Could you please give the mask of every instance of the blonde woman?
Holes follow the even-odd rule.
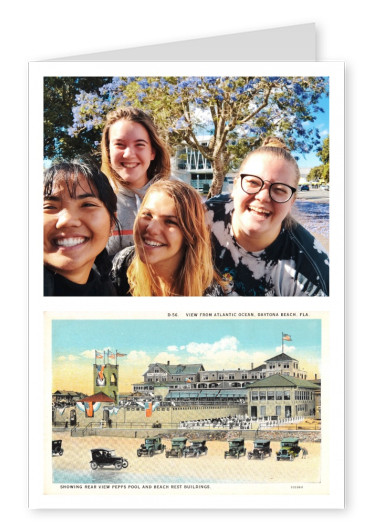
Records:
[[[133,226],[138,209],[147,190],[157,180],[170,178],[170,155],[167,147],[161,138],[151,117],[142,110],[131,107],[125,107],[114,110],[107,115],[106,122],[102,135],[101,149],[102,161],[102,171],[109,179],[117,196],[117,208],[120,231],[113,231],[107,246],[110,256],[114,256],[118,251],[125,247],[133,244]]]
[[[134,228],[135,246],[124,249],[114,257],[112,277],[119,295],[146,296],[185,296],[222,295],[219,279],[213,268],[210,234],[205,217],[205,209],[199,194],[194,188],[184,182],[163,180],[152,185],[146,193],[135,221]]]
[[[291,210],[296,197],[300,174],[296,161],[282,141],[274,137],[267,137],[262,147],[251,152],[244,160],[236,178],[231,196],[221,195],[207,201],[215,254],[215,264],[219,272],[229,285],[228,294],[249,296],[329,296],[329,260],[325,251],[317,240],[291,217]]]

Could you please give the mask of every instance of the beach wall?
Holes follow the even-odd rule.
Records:
[[[321,432],[318,430],[241,430],[233,429],[229,430],[215,429],[207,429],[165,428],[141,428],[137,429],[113,428],[90,428],[85,431],[85,437],[95,436],[108,437],[121,437],[133,439],[136,438],[142,439],[154,436],[159,436],[163,439],[171,439],[174,437],[186,437],[189,439],[200,439],[222,441],[237,438],[241,438],[252,441],[256,439],[265,439],[273,441],[279,441],[287,437],[297,437],[301,443],[308,442],[313,442],[317,443],[321,442]],[[72,430],[70,434],[74,437],[83,436],[81,430]],[[54,428],[53,433],[59,430]]]
[[[108,417],[113,427],[117,425],[126,423],[127,427],[132,427],[132,425],[152,426],[154,423],[158,423],[170,426],[180,424],[181,421],[198,420],[247,414],[247,405],[236,404],[225,406],[200,406],[172,407],[161,407],[152,412],[151,416],[147,417],[145,409],[135,407],[129,408],[119,408],[116,414],[112,413]],[[102,403],[98,410],[94,413],[92,417],[87,417],[85,413],[76,408],[76,422],[79,427],[84,427],[94,422],[100,422],[105,419]],[[56,426],[64,426],[66,421],[71,428],[70,417],[72,408],[66,408],[61,415],[59,411],[55,414]]]

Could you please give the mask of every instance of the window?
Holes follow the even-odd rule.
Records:
[[[284,392],[284,400],[290,400],[290,391],[286,390]]]
[[[229,374],[228,378],[230,379],[228,380],[234,380],[234,374]]]
[[[258,392],[256,391],[252,391],[252,401],[257,401],[258,399]]]
[[[267,394],[267,399],[269,400],[273,400],[275,399],[275,395],[274,391],[268,391]]]
[[[276,391],[276,400],[282,400],[282,391]]]
[[[281,406],[276,406],[276,414],[277,416],[281,416]]]
[[[259,396],[260,401],[265,401],[266,399],[266,391],[260,391]]]

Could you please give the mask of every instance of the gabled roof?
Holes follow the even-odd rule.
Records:
[[[296,359],[292,358],[286,354],[284,353],[280,353],[280,354],[271,358],[267,360],[266,359],[266,363],[270,362],[281,361],[297,361]]]
[[[251,371],[261,371],[265,369],[266,369],[266,364],[263,364],[255,368],[251,369]]]
[[[54,395],[58,394],[63,395],[69,395],[73,396],[78,395],[82,395],[83,393],[78,392],[74,391],[60,390],[56,390],[55,393],[52,394]]]
[[[101,392],[100,392],[93,395],[82,398],[81,402],[89,402],[87,403],[94,402],[114,402],[114,400],[106,395],[105,393]]]
[[[276,374],[266,378],[252,382],[251,383],[249,388],[251,389],[255,388],[278,387],[289,387],[311,389],[313,390],[321,388],[317,385],[316,385],[309,381],[297,378]]]
[[[176,375],[180,374],[184,375],[191,374],[195,374],[201,370],[205,370],[202,364],[194,364],[186,365],[180,364],[176,365],[157,363],[155,365],[171,375]]]

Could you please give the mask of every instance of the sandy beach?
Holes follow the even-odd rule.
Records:
[[[118,437],[96,437],[74,438],[68,433],[54,433],[52,439],[62,439],[63,456],[52,456],[52,483],[75,484],[79,483],[100,484],[130,484],[134,485],[163,483],[210,484],[226,483],[239,484],[250,484],[291,483],[295,484],[320,483],[321,473],[321,444],[305,442],[300,444],[309,451],[305,459],[299,456],[293,461],[277,461],[275,453],[279,448],[279,442],[271,441],[272,455],[262,460],[250,460],[246,457],[224,459],[224,451],[228,449],[228,442],[211,441],[207,443],[208,455],[197,458],[166,458],[164,453],[149,457],[137,457],[136,450],[144,440]],[[113,468],[90,470],[91,449],[100,447],[115,450],[117,455],[128,459],[129,467],[116,472]],[[247,452],[253,449],[253,442],[245,440]],[[163,443],[170,449],[170,441],[164,439]]]

